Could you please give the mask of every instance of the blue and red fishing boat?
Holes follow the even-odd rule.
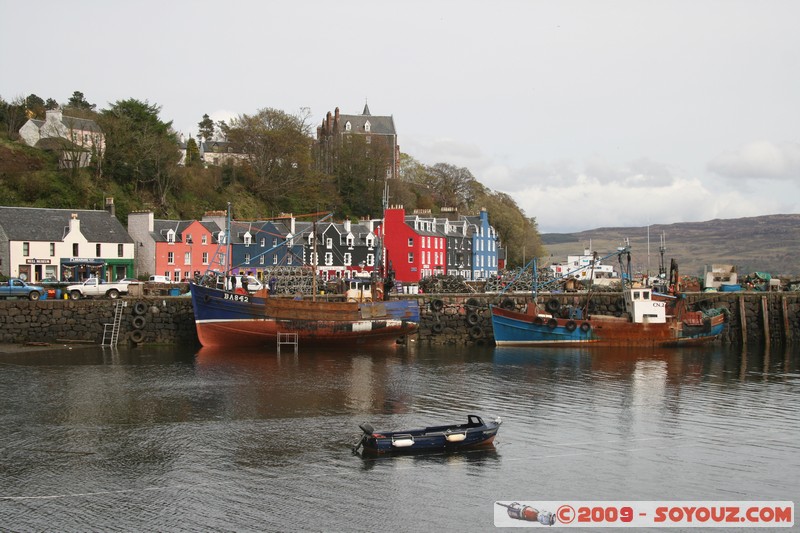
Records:
[[[623,297],[619,316],[589,314],[588,309],[572,309],[563,314],[559,312],[557,299],[552,307],[549,303],[543,310],[537,305],[535,288],[533,301],[520,311],[513,306],[491,306],[491,315],[495,344],[499,346],[599,345],[604,346],[642,345],[671,346],[703,344],[718,338],[725,328],[727,309],[690,310],[683,295],[679,291],[677,264],[673,260],[668,293],[656,292],[652,287],[630,286],[623,289]],[[616,253],[623,254],[628,253],[628,247],[623,247]]]

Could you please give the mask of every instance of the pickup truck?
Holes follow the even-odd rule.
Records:
[[[67,286],[65,290],[71,299],[76,300],[87,297],[92,297],[107,296],[112,299],[116,299],[122,294],[128,293],[128,282],[114,283],[110,283],[98,278],[89,278],[82,283]]]
[[[5,282],[0,283],[0,298],[4,299],[9,297],[26,298],[30,300],[37,300],[45,293],[45,289],[40,286],[29,285],[24,280],[13,278]]]

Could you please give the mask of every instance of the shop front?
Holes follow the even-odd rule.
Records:
[[[62,273],[61,280],[69,282],[79,282],[92,277],[97,277],[105,280],[105,261],[101,259],[78,258],[61,259],[61,271]]]

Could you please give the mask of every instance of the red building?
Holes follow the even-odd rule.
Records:
[[[393,206],[384,211],[383,240],[386,257],[386,265],[394,270],[396,280],[405,283],[416,283],[425,277],[446,273],[446,239],[444,235],[436,231],[435,219],[406,214],[403,206]]]

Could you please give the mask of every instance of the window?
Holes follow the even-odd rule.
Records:
[[[251,245],[252,241],[252,236],[248,231],[244,236],[244,242],[245,246],[249,247]]]
[[[352,264],[352,254],[350,253],[345,253],[344,256],[344,265],[349,266]]]
[[[187,234],[185,238],[185,242],[188,244],[192,244],[193,241],[192,236],[191,234]]]
[[[175,233],[174,231],[170,229],[167,233],[167,242],[173,244],[175,243]]]
[[[101,251],[101,244],[97,243],[99,244],[96,244],[96,257],[100,257],[102,256]]]
[[[260,265],[264,265],[265,263],[265,256],[262,254],[259,258],[259,263]]]
[[[73,243],[72,248],[72,252],[73,257],[78,257],[79,255],[79,244],[77,243]]]
[[[265,247],[266,243],[266,240],[263,236],[260,240],[260,245],[262,248]]]
[[[168,264],[174,264],[174,252],[168,252]]]
[[[328,249],[332,249],[333,247],[333,239],[331,238],[326,238],[326,248]]]
[[[191,265],[191,252],[185,252],[184,257],[184,264],[187,265]]]
[[[367,254],[366,259],[366,264],[369,266],[374,266],[374,254]]]
[[[365,124],[364,128],[366,132],[370,132],[371,130],[371,125],[369,121],[368,120]]]
[[[26,257],[30,255],[30,243],[28,242],[23,242],[22,245],[22,255]]]
[[[354,237],[349,235],[346,240],[346,243],[349,248],[353,248],[354,246]]]
[[[367,144],[371,144],[371,136],[367,135],[365,139],[366,143]]]
[[[202,245],[206,245],[207,243],[207,238],[208,236],[204,234],[201,238],[201,243]]]
[[[50,247],[49,245],[50,251],[50,255],[51,257],[55,256],[55,243],[50,243]]]
[[[203,252],[202,255],[202,264],[207,265],[208,265],[209,261],[208,260],[208,252]]]
[[[350,132],[352,128],[352,126],[350,122],[348,120],[345,125],[345,130],[346,132]]]
[[[409,237],[408,240],[408,245],[409,247],[413,247],[414,243],[414,241],[413,237]]]
[[[221,230],[218,234],[218,242],[221,244],[226,244],[225,235],[226,234],[222,231]]]
[[[413,252],[408,254],[408,263],[413,264],[414,262],[414,256]]]
[[[291,255],[288,255],[287,265],[292,265],[293,263],[293,254],[289,254]],[[277,257],[276,258],[277,260]],[[277,262],[276,263],[277,265]]]
[[[370,235],[366,239],[366,244],[368,248],[370,248],[374,247],[374,237]]]
[[[124,248],[123,244],[118,244],[117,251],[118,257],[123,257],[124,255]]]
[[[326,252],[325,255],[325,265],[330,267],[333,263],[333,256],[332,252]]]
[[[244,257],[244,263],[246,264],[250,264],[250,260],[251,256],[248,252]]]
[[[278,258],[277,254],[274,254],[272,263],[273,265],[277,265],[278,263]],[[291,257],[290,258],[291,260]]]
[[[272,247],[276,247],[278,244],[278,240],[277,238],[273,238],[272,243]]]

